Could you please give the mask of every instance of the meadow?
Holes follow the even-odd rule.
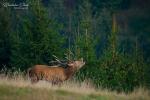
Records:
[[[149,100],[150,98],[150,91],[147,89],[142,88],[134,89],[134,91],[127,93],[121,92],[119,93],[115,91],[110,91],[109,89],[95,88],[89,81],[85,81],[81,83],[76,81],[72,79],[65,82],[62,85],[58,86],[57,85],[55,86],[51,85],[49,82],[43,81],[39,81],[39,82],[35,84],[31,84],[30,80],[25,75],[17,73],[5,74],[0,74],[0,100]]]

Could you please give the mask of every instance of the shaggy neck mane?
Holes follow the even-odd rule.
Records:
[[[65,71],[67,78],[67,79],[71,77],[72,75],[73,77],[73,75],[77,70],[77,68],[73,66],[70,66],[66,68]]]

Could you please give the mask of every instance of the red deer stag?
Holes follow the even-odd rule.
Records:
[[[51,82],[53,84],[57,84],[61,83],[66,80],[68,79],[77,71],[86,64],[85,63],[83,60],[84,59],[79,59],[81,60],[78,60],[67,63],[67,68],[64,68],[60,66],[61,67],[57,66],[53,66],[41,65],[36,65],[29,69],[28,68],[28,72],[29,78],[30,78],[32,83],[35,83],[39,81],[40,80],[45,80]]]

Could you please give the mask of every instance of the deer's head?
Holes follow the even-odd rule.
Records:
[[[74,67],[72,68],[78,69],[82,68],[85,64],[85,61],[84,63],[83,58],[82,58],[79,60],[73,61],[68,63],[69,68],[70,67]]]

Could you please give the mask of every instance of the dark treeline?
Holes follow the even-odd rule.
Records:
[[[86,62],[86,66],[84,67],[77,73],[76,78],[80,81],[86,80],[90,80],[95,86],[100,87],[98,86],[109,88],[113,90],[124,91],[130,91],[139,86],[150,87],[150,52],[150,8],[149,6],[150,2],[147,0],[19,0],[8,0],[5,2],[1,2],[0,9],[0,68],[6,67],[8,69],[17,69],[26,70],[35,64],[49,64],[49,61],[54,60],[52,55],[56,55],[59,59],[65,59],[65,55],[70,59],[78,59],[83,57]],[[16,9],[13,7],[4,7],[4,3],[14,4],[14,3],[18,4],[22,3],[23,2],[29,5],[28,9]]]

